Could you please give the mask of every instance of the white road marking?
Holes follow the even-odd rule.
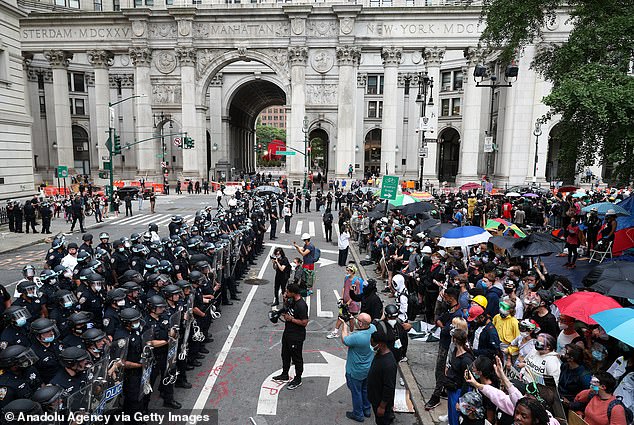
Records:
[[[325,240],[326,238],[326,232],[324,223],[322,221],[321,225],[322,233]]]
[[[318,289],[316,290],[317,300],[316,298],[317,303],[316,310],[317,317],[330,318],[334,317],[333,316],[333,312],[331,311],[322,311],[321,306],[321,291],[322,290]]]
[[[308,296],[305,299],[305,301],[307,305],[308,313],[308,317],[310,317],[311,298],[312,297]]]
[[[303,221],[299,220],[297,223],[295,231],[295,235],[301,235],[302,225],[303,225]]]
[[[309,224],[309,233],[312,237],[316,236],[315,231],[315,225],[314,221],[310,221]]]
[[[334,294],[337,301],[338,302],[341,298],[337,290],[335,289],[333,289]]]
[[[268,246],[279,247],[289,249],[294,247],[290,245],[279,244],[273,243],[266,243],[263,245]],[[324,253],[337,254],[340,252],[339,251],[323,249],[320,248],[321,252]]]
[[[338,223],[336,223],[335,222],[334,227],[337,237],[339,237],[340,233],[340,231]]]
[[[210,371],[207,379],[193,407],[191,415],[195,415],[205,407],[216,381],[219,376],[239,330],[242,324],[251,303],[259,286],[260,285],[253,285],[242,307],[230,332],[215,362],[213,367]],[[272,246],[258,274],[258,279],[262,279],[263,276],[268,267],[269,262],[274,250]],[[193,421],[193,425],[197,424],[197,421]]]

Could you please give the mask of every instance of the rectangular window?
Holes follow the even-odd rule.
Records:
[[[152,0],[145,0],[145,5],[148,6],[154,6],[154,1]]]
[[[383,94],[384,82],[384,78],[385,77],[381,76],[379,78],[380,83],[379,86],[379,94]]]
[[[37,75],[37,78],[38,90],[44,90],[44,79],[42,74],[41,73]]]
[[[103,10],[102,5],[102,0],[94,0],[94,11],[101,11]]]
[[[134,0],[134,6],[137,7],[142,7],[143,5],[143,0]]]
[[[68,74],[68,79],[69,91],[74,92],[85,92],[85,88],[84,75],[83,73],[77,73],[73,72]]]
[[[376,118],[377,116],[377,101],[371,101],[369,102],[368,103],[368,117],[371,118]]]
[[[66,5],[66,0],[55,0],[55,5],[60,6],[61,6],[65,7]]]
[[[380,101],[378,103],[378,117],[381,118],[382,118],[383,107],[383,103],[384,102]]]
[[[78,115],[85,115],[84,99],[74,99],[75,110],[75,114]]]
[[[74,8],[78,9],[80,8],[80,4],[79,0],[69,0],[69,6],[70,8]]]
[[[459,98],[453,98],[452,101],[452,111],[451,115],[461,115],[461,99]]]
[[[451,89],[451,72],[442,72],[441,77],[441,91],[450,91]]]
[[[441,116],[445,117],[450,115],[450,99],[442,99],[441,104]]]
[[[39,105],[40,113],[42,114],[46,114],[46,105],[45,96],[39,96]]]
[[[377,94],[378,92],[378,76],[368,76],[367,79],[367,94]]]
[[[402,158],[402,166],[405,166],[406,164],[406,158]]]
[[[463,73],[460,69],[459,71],[454,71],[453,86],[453,90],[461,90],[463,86]]]
[[[120,11],[120,0],[113,0],[113,11]]]

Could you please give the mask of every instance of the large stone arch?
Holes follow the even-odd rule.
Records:
[[[204,83],[197,85],[196,99],[199,106],[205,104],[205,97],[213,77],[226,66],[232,63],[240,61],[256,61],[261,63],[273,70],[280,80],[277,84],[281,83],[281,87],[287,95],[291,93],[290,86],[290,79],[288,67],[288,60],[286,49],[281,49],[251,50],[246,49],[241,49],[222,51],[210,50],[206,50],[199,52],[198,64],[199,80]]]
[[[290,87],[280,78],[276,75],[257,75],[259,76],[251,75],[247,76],[240,79],[227,89],[227,92],[222,101],[222,108],[223,114],[227,115],[229,113],[230,107],[237,93],[247,84],[257,81],[266,81],[276,85],[286,94],[286,104],[288,104],[288,100],[290,97]]]

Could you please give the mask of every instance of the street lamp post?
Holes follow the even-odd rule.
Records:
[[[512,87],[512,83],[516,81],[519,69],[517,65],[511,62],[506,68],[504,76],[506,83],[500,83],[495,75],[488,75],[488,71],[487,67],[481,64],[477,65],[474,69],[473,76],[476,83],[476,87],[486,87],[491,88],[490,110],[488,131],[486,135],[491,138],[492,142],[491,147],[486,149],[487,156],[486,169],[486,174],[490,179],[493,155],[493,154],[496,149],[495,144],[495,136],[492,129],[493,123],[493,111],[495,90],[500,87]],[[490,78],[490,84],[482,84],[482,81],[486,78]]]
[[[153,114],[154,126],[155,130],[160,124],[160,136],[162,149],[161,156],[162,160],[165,164],[165,170],[168,170],[169,161],[166,161],[167,147],[165,143],[164,134],[164,128],[163,124],[168,121],[170,129],[174,128],[173,127],[173,123],[172,116],[161,111],[161,114]],[[164,174],[164,184],[167,178]],[[172,168],[173,170],[173,163]]]
[[[535,152],[534,161],[533,180],[533,184],[535,184],[537,180],[536,174],[537,170],[538,158],[539,136],[540,137],[542,133],[541,126],[541,120],[537,118],[535,125],[535,127],[533,131],[533,135],[535,136]]]
[[[418,92],[416,100],[421,106],[420,117],[426,117],[426,105],[433,106],[433,77],[429,77],[427,71],[421,72],[418,75]],[[419,153],[420,159],[419,188],[422,192],[424,175],[424,162],[426,154],[422,151],[426,147],[425,134],[425,130],[420,128],[421,136],[421,150]]]
[[[136,98],[146,97],[145,93],[140,95],[133,95],[115,102],[108,102],[109,110],[109,127],[108,131],[109,137],[109,144],[108,148],[109,152],[109,178],[110,188],[109,195],[110,207],[110,211],[113,212],[114,210],[113,199],[114,201],[114,175],[113,156],[115,148],[115,134],[114,123],[115,119],[113,107],[125,101]]]
[[[308,117],[304,115],[302,131],[304,134],[304,179],[303,188],[306,189],[307,187],[307,177],[309,162],[308,155],[308,138],[309,126]]]

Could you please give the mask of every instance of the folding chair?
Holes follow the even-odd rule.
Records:
[[[600,248],[598,245],[593,249],[590,251],[591,255],[588,262],[590,263],[594,260],[598,262],[599,264],[603,262],[605,258],[609,255],[610,258],[612,258],[612,241],[610,241],[605,249],[606,250],[600,250],[596,248]],[[597,258],[594,257],[596,256]]]

